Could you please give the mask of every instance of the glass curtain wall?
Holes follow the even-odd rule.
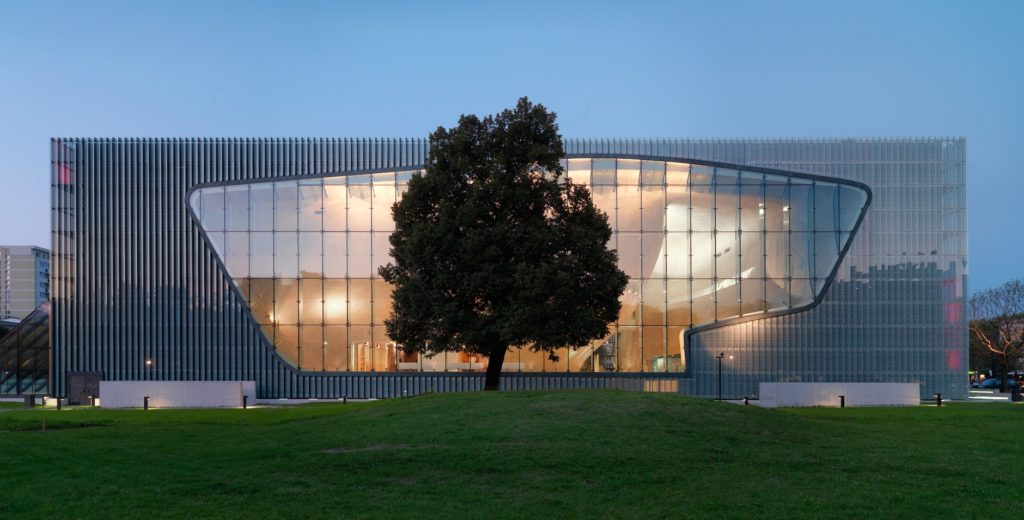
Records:
[[[48,392],[49,364],[50,349],[49,336],[50,302],[45,302],[36,309],[4,336],[0,337],[0,395],[7,394],[25,395],[44,394]]]
[[[846,185],[803,178],[676,162],[577,157],[563,161],[569,180],[590,186],[596,206],[607,213],[614,232],[609,247],[618,250],[620,267],[630,278],[619,319],[609,326],[609,336],[581,349],[562,349],[555,360],[544,354],[516,348],[505,358],[505,371],[634,372],[682,372],[686,363],[682,335],[690,327],[808,306],[822,292],[868,200],[865,191]],[[386,336],[383,323],[391,309],[391,287],[377,276],[377,268],[389,262],[389,234],[395,229],[390,211],[414,171],[389,172],[203,188],[194,192],[190,203],[218,255],[249,304],[256,320],[281,357],[303,371],[476,371],[485,369],[487,359],[458,352],[430,357],[403,354],[400,346]]]

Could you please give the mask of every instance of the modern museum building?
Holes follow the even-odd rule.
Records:
[[[757,397],[759,382],[920,382],[922,396],[966,397],[967,332],[964,300],[967,270],[964,139],[958,138],[898,138],[894,139],[566,139],[564,166],[569,179],[589,186],[596,205],[608,215],[620,267],[630,278],[617,322],[609,324],[607,336],[583,348],[562,350],[555,360],[527,349],[512,349],[505,358],[502,385],[506,389],[618,388],[716,396],[720,380],[726,398]],[[407,353],[387,335],[383,324],[391,309],[391,287],[378,276],[377,268],[389,262],[389,234],[395,229],[390,209],[425,163],[429,146],[425,139],[66,139],[52,140],[52,250],[49,360],[46,386],[52,395],[71,397],[74,378],[86,373],[111,381],[255,381],[259,398],[385,397],[482,388],[486,358],[457,351],[430,357]]]

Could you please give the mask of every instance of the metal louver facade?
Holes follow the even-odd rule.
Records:
[[[277,354],[198,223],[189,215],[189,194],[204,186],[324,177],[375,171],[415,170],[425,162],[429,144],[423,139],[55,139],[52,143],[52,385],[55,395],[65,394],[67,372],[98,371],[111,380],[256,380],[260,397],[384,397],[432,391],[481,389],[483,375],[471,372],[301,372]],[[726,396],[756,395],[758,381],[876,381],[921,382],[923,396],[936,392],[962,398],[966,355],[966,319],[962,310],[966,279],[965,142],[960,139],[764,140],[566,140],[567,157],[657,158],[724,163],[754,169],[769,168],[863,183],[873,191],[872,203],[818,304],[801,312],[689,330],[686,373],[648,372],[645,366],[630,372],[541,372],[504,375],[506,388],[610,387],[713,395],[717,392],[715,354],[728,352],[723,379]]]

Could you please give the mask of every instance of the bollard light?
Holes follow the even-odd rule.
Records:
[[[344,396],[343,397],[343,404],[347,404],[347,395],[346,395]]]
[[[248,397],[247,395],[243,395],[243,404],[242,408],[245,409],[247,409],[247,403]]]
[[[845,395],[841,395],[839,396],[840,400],[840,406],[841,408],[845,408]]]
[[[144,410],[148,410],[149,408],[149,402],[150,396],[144,396]]]
[[[748,396],[744,396],[744,405],[749,405],[749,400]]]
[[[57,396],[56,403],[56,408],[58,411],[62,410],[62,398],[58,397]]]
[[[718,355],[714,357],[718,360],[718,401],[722,401],[722,361],[725,356],[724,351]]]
[[[941,407],[942,405],[942,394],[937,392],[934,396],[936,403],[937,407]]]

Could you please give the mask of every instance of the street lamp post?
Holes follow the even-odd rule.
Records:
[[[722,361],[725,355],[724,352],[719,354],[716,358],[718,362],[718,400],[722,402]]]

